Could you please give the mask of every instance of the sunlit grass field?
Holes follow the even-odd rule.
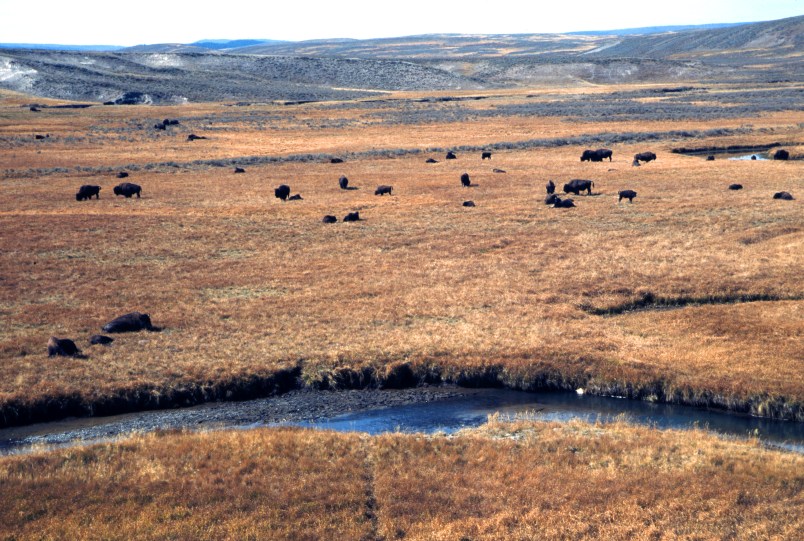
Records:
[[[482,381],[529,389],[546,386],[718,406],[771,416],[804,419],[802,242],[803,161],[707,160],[670,152],[675,148],[781,143],[795,158],[804,154],[801,110],[713,120],[696,119],[592,122],[584,119],[526,115],[472,119],[471,111],[536,101],[546,108],[570,95],[611,93],[638,88],[634,86],[497,92],[486,100],[462,102],[464,115],[456,122],[441,106],[419,103],[424,94],[393,95],[381,103],[278,105],[197,104],[178,107],[101,107],[28,111],[29,96],[2,94],[0,113],[0,358],[0,423],[14,423],[72,413],[108,412],[244,395],[239,390],[284,369],[311,386],[343,386],[347,374],[366,369],[377,384],[407,362],[417,380]],[[87,339],[111,318],[134,310],[148,313],[162,332],[117,335],[112,347],[89,346]],[[542,204],[548,178],[560,187],[574,177],[595,181],[594,195],[574,197],[576,209],[553,209]],[[72,338],[89,358],[47,358],[48,337]],[[115,172],[125,169],[142,189],[142,199],[114,198]],[[583,149],[612,147],[613,162],[580,163]],[[432,119],[415,125],[398,121],[411,106],[432,108]],[[100,199],[76,203],[74,194],[82,184],[102,185]],[[500,145],[512,142],[583,137],[586,144]],[[284,182],[304,200],[282,203],[272,191]],[[650,149],[657,161],[632,168],[633,154]],[[181,124],[162,133],[152,126],[163,118],[180,118]],[[633,204],[616,200],[622,188],[639,192]],[[609,142],[617,133],[643,134],[639,141]],[[657,299],[638,312],[621,309],[646,298]],[[378,184],[394,185],[393,196],[374,196]],[[798,198],[793,201],[772,200],[773,193],[785,190]],[[359,210],[361,222],[341,223],[344,214]],[[346,175],[356,190],[340,190],[339,176]],[[475,186],[463,189],[458,177],[467,172]],[[481,161],[481,148],[494,148],[492,160]],[[325,213],[339,217],[336,225],[320,223]],[[457,149],[458,160],[443,160],[446,149]],[[726,189],[734,181],[745,186],[740,192]],[[247,172],[232,174],[239,158]],[[189,132],[208,138],[188,143]]]

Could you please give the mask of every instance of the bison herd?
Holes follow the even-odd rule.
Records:
[[[137,312],[133,312],[118,317],[112,320],[103,326],[101,330],[106,333],[119,333],[136,332],[144,330],[155,332],[161,331],[161,328],[153,326],[151,321],[149,315]],[[65,356],[85,358],[80,348],[79,349],[73,340],[65,338],[50,337],[47,346],[48,356]],[[114,339],[105,335],[97,334],[90,337],[88,341],[90,345],[110,345]]]
[[[135,195],[139,199],[142,190],[140,186],[133,183],[125,182],[113,187],[113,193],[117,196],[121,195],[129,199]],[[92,185],[82,185],[79,189],[75,196],[76,201],[83,201],[91,199],[94,196],[97,200],[102,186]],[[124,176],[128,176],[127,172]]]

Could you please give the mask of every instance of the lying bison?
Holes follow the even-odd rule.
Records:
[[[438,163],[438,161],[432,158],[428,158],[425,162],[425,163],[430,164]]]
[[[571,208],[575,207],[575,205],[572,199],[567,199],[563,200],[559,199],[553,206],[553,208]]]
[[[557,195],[553,193],[551,193],[546,197],[544,201],[545,205],[553,205],[561,201],[560,197]]]
[[[452,151],[448,151],[446,155],[446,159],[450,160],[453,159],[457,159],[457,157]]]
[[[740,184],[734,183],[736,184],[730,184],[728,187],[729,190],[739,190],[743,189],[743,186]]]
[[[116,177],[119,179],[121,179],[129,177],[129,173],[124,171],[121,171],[117,173]]]
[[[359,215],[359,212],[355,211],[357,212],[352,212],[347,214],[343,219],[344,222],[349,222],[360,221],[361,219]]]
[[[385,194],[392,195],[392,191],[393,187],[388,185],[379,185],[375,191],[375,195],[377,195],[381,196]]]
[[[300,194],[294,194],[294,195],[287,198],[288,201],[304,200]]]
[[[116,196],[122,195],[126,198],[130,198],[135,194],[139,199],[141,195],[141,187],[136,184],[125,182],[127,183],[122,183],[114,187],[113,191]]]
[[[714,155],[710,155],[705,159],[708,161],[715,161],[715,157]]]
[[[586,149],[582,154],[580,161],[601,162],[607,157],[612,162],[613,151],[609,149],[600,149],[594,150]]]
[[[555,185],[553,181],[549,180],[546,186],[546,190],[547,194],[553,194],[555,191]]]
[[[276,197],[283,201],[286,201],[290,195],[290,186],[282,184],[275,189],[275,197]]]
[[[470,177],[469,177],[468,173],[463,173],[460,178],[461,183],[463,187],[470,187],[471,185]]]
[[[483,151],[481,154],[481,160],[485,160],[487,159],[491,160],[492,156],[492,153],[489,151]]]
[[[344,160],[340,158],[331,158],[330,161],[331,164],[337,164],[344,163]]]
[[[67,356],[76,357],[81,356],[81,351],[71,339],[61,339],[54,337],[50,337],[47,346],[48,356]]]
[[[619,200],[618,198],[618,203],[622,201],[622,199],[628,199],[630,204],[637,195],[637,192],[632,190],[628,189],[626,190],[622,190],[618,192]]]
[[[112,333],[137,332],[142,330],[155,331],[159,331],[160,329],[152,325],[149,315],[137,312],[133,312],[117,317],[102,327],[103,332]]]
[[[94,185],[82,185],[79,190],[76,194],[76,200],[79,201],[89,200],[93,195],[99,200],[99,193],[102,187]]]
[[[773,199],[786,200],[794,200],[794,198],[789,192],[783,191],[782,192],[778,192],[773,195]]]
[[[109,346],[114,340],[113,338],[103,335],[97,334],[90,337],[89,342],[92,345],[104,345]]]
[[[640,161],[645,163],[656,160],[656,154],[652,152],[643,152],[635,155],[634,158],[634,163],[638,165]]]
[[[188,141],[202,140],[207,139],[205,136],[199,136],[195,134],[192,133],[188,135],[187,140]]]
[[[246,172],[244,168],[239,167],[235,167],[234,172],[236,174],[241,174]]]
[[[494,168],[492,171],[494,172],[492,173],[498,173],[502,174],[506,173],[506,171],[498,168]]]
[[[347,177],[342,175],[339,179],[339,187],[344,190],[348,189],[348,185],[349,181]]]
[[[338,221],[337,220],[336,216],[332,215],[325,215],[322,220],[323,223],[327,223],[327,224],[331,223],[335,223]]]
[[[783,149],[778,149],[773,156],[774,161],[775,160],[788,160],[789,158],[789,153],[788,151]]]
[[[574,179],[568,183],[564,185],[563,189],[564,193],[573,193],[576,195],[580,195],[580,192],[586,190],[590,196],[592,193],[592,189],[594,186],[594,182],[590,180]]]
[[[474,202],[475,201],[467,200],[469,201],[464,201],[462,204],[463,207],[474,207],[476,206]]]

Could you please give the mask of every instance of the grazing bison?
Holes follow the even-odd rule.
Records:
[[[553,208],[571,208],[575,207],[575,205],[572,199],[567,199],[561,200],[559,199],[553,206]]]
[[[393,187],[388,185],[379,185],[375,191],[375,195],[377,195],[381,196],[385,194],[392,195],[392,191]]]
[[[713,155],[709,155],[706,160],[709,161],[715,161],[715,156]]]
[[[126,182],[118,185],[113,188],[114,194],[117,196],[122,195],[126,198],[130,198],[135,194],[139,199],[141,195],[141,187],[136,184]]]
[[[652,152],[644,152],[634,155],[634,162],[638,164],[640,162],[645,162],[645,163],[656,160],[656,154]]]
[[[469,177],[468,173],[463,173],[460,178],[461,183],[463,187],[470,187],[471,185],[470,177]]]
[[[335,223],[337,222],[337,218],[335,216],[331,215],[325,215],[322,220],[323,223],[327,223],[327,224],[331,223]]]
[[[110,337],[103,335],[97,334],[90,337],[89,341],[91,345],[110,345],[114,339]]]
[[[117,173],[116,177],[120,179],[126,178],[129,177],[129,173],[124,171],[121,171]]]
[[[340,158],[332,158],[330,161],[330,163],[335,164],[339,164],[344,162],[344,160]]]
[[[341,189],[346,190],[348,187],[348,178],[345,176],[341,176],[339,179],[339,185]]]
[[[468,201],[464,201],[462,204],[463,207],[474,207],[476,206],[474,202],[470,200]]]
[[[587,190],[589,196],[592,194],[592,189],[594,186],[594,182],[590,180],[574,179],[568,183],[564,185],[563,189],[564,193],[568,193],[573,192],[576,196],[580,194],[581,191]]]
[[[244,168],[239,167],[235,167],[234,172],[236,174],[241,174],[246,172]]]
[[[109,333],[137,332],[142,330],[155,331],[161,330],[153,326],[150,319],[149,315],[137,312],[133,312],[117,317],[102,327],[102,331]]]
[[[600,149],[594,150],[586,149],[582,154],[580,161],[601,162],[607,157],[612,162],[613,151],[609,149]]]
[[[288,201],[303,200],[302,196],[300,194],[296,194],[287,198]]]
[[[618,203],[622,201],[624,198],[629,200],[629,203],[632,203],[634,198],[637,196],[637,192],[636,192],[632,190],[628,189],[626,190],[622,190],[618,192],[619,197],[618,202]]]
[[[495,168],[491,171],[493,171],[493,173],[506,173],[506,171],[501,169]]]
[[[555,185],[553,181],[549,180],[546,186],[546,190],[547,194],[553,194],[555,191]]]
[[[613,151],[609,149],[601,148],[602,149],[597,149],[596,152],[601,161],[606,158],[608,158],[610,162],[612,161]]]
[[[788,200],[794,200],[794,198],[789,192],[783,191],[782,192],[778,192],[773,195],[773,199]]]
[[[290,195],[290,186],[282,184],[275,189],[275,196],[283,201],[286,201]]]
[[[167,126],[163,123],[156,123],[158,124],[154,124],[154,129],[159,130],[166,130]]]
[[[359,212],[355,211],[357,212],[352,212],[347,214],[343,219],[344,222],[347,222],[360,221],[361,219],[359,215]]]
[[[448,151],[446,155],[446,159],[449,160],[453,159],[457,159],[457,157],[452,151]]]
[[[753,160],[757,160],[757,156],[756,155],[752,155],[750,159]]]
[[[70,356],[74,357],[81,356],[81,351],[71,339],[61,339],[54,337],[50,337],[47,346],[48,352],[48,356]]]
[[[788,160],[789,158],[789,153],[788,151],[783,149],[778,149],[773,156],[774,161],[775,160]]]
[[[191,141],[207,139],[205,136],[200,136],[190,133],[192,134],[188,135],[187,141]]]
[[[736,184],[736,183],[734,184],[730,184],[728,187],[729,190],[739,190],[743,189],[743,186],[740,184]]]
[[[553,193],[551,193],[545,198],[544,203],[547,205],[553,205],[561,201],[560,197],[557,195]]]
[[[430,164],[438,163],[438,161],[432,158],[429,158],[424,162]]]
[[[165,126],[174,125],[178,125],[180,124],[179,120],[175,119],[165,119],[164,118],[163,123]]]
[[[46,135],[36,134],[35,137],[36,140],[43,140],[49,137],[49,135]]]
[[[492,156],[492,153],[489,151],[483,151],[481,155],[481,160],[483,160],[487,159],[491,160]]]
[[[94,185],[82,185],[76,195],[76,200],[79,201],[89,200],[93,195],[99,200],[99,193],[102,187]]]

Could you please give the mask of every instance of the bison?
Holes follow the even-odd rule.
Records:
[[[575,207],[575,205],[572,199],[565,199],[563,200],[559,199],[553,206],[553,208],[571,208]]]
[[[710,155],[705,159],[708,161],[715,161],[715,157],[714,155]]]
[[[286,201],[290,195],[290,186],[283,184],[275,189],[275,196],[283,201]]]
[[[121,171],[117,173],[116,177],[119,179],[121,179],[129,177],[129,173],[125,171]]]
[[[81,356],[81,350],[76,346],[75,342],[69,339],[62,339],[55,337],[50,337],[47,346],[48,356],[66,356],[77,357]]]
[[[457,159],[457,157],[452,151],[448,151],[446,155],[446,159],[449,160],[453,159]]]
[[[638,164],[640,162],[645,162],[645,163],[656,160],[656,154],[652,152],[643,152],[641,153],[637,153],[634,157],[634,162]]]
[[[544,201],[545,205],[553,205],[561,201],[561,200],[559,196],[553,193],[551,193],[546,197]]]
[[[156,123],[158,124],[154,124],[154,129],[159,130],[166,130],[167,126],[163,123]]]
[[[355,211],[355,212],[348,213],[343,219],[344,222],[349,222],[360,221],[361,219],[359,215],[359,212]]]
[[[92,345],[110,345],[114,339],[110,337],[103,335],[97,334],[90,337],[89,342]]]
[[[612,162],[613,151],[609,149],[600,149],[594,150],[586,149],[582,154],[580,161],[601,162],[607,157]]]
[[[327,224],[331,223],[335,223],[337,222],[337,218],[335,216],[331,215],[325,215],[322,220],[323,223],[327,223]]]
[[[118,317],[109,322],[101,328],[103,332],[112,333],[137,332],[142,330],[155,331],[159,331],[160,329],[152,325],[149,315],[137,312],[133,312]]]
[[[637,192],[632,190],[628,189],[626,190],[622,190],[618,192],[619,200],[618,198],[618,203],[622,201],[622,199],[628,199],[630,204],[637,195]]]
[[[495,168],[491,171],[493,171],[493,173],[506,173],[506,171],[501,169]]]
[[[339,164],[344,162],[344,160],[340,158],[331,158],[330,161],[331,164]]]
[[[469,177],[468,173],[463,173],[460,178],[461,183],[463,187],[470,187],[471,185],[470,177]]]
[[[199,136],[195,134],[192,133],[188,135],[187,140],[187,141],[191,141],[207,139],[205,136]]]
[[[468,200],[470,201],[464,201],[462,204],[463,207],[474,207],[476,206],[474,202],[475,201]]]
[[[788,160],[789,158],[789,153],[788,151],[783,149],[778,149],[773,156],[774,161],[775,160]]]
[[[546,186],[546,190],[547,194],[553,194],[555,191],[555,183],[551,180],[549,180]]]
[[[130,198],[135,194],[139,199],[141,195],[141,187],[136,184],[126,182],[118,185],[113,188],[114,194],[117,196],[122,195],[126,198]]]
[[[299,194],[295,194],[295,195],[288,197],[287,200],[290,201],[303,200],[302,196]]]
[[[377,195],[381,196],[385,194],[392,195],[392,191],[393,187],[388,185],[379,185],[375,191],[375,195]]]
[[[483,151],[481,154],[481,160],[483,160],[487,159],[491,160],[492,156],[492,153],[489,151]]]
[[[246,172],[244,168],[239,167],[235,167],[234,172],[236,174],[241,174]]]
[[[580,194],[581,191],[587,190],[589,196],[592,194],[592,189],[594,186],[594,182],[590,180],[574,179],[568,183],[564,185],[563,189],[564,193],[574,193],[576,196]]]
[[[773,199],[786,200],[794,200],[794,198],[789,192],[783,191],[782,192],[778,192],[773,195]]]
[[[339,179],[339,184],[340,188],[344,190],[348,189],[348,178],[345,176],[341,176]]]
[[[730,184],[728,187],[729,190],[739,190],[743,189],[743,186],[740,184],[734,183],[736,184]]]
[[[94,185],[82,185],[79,190],[76,194],[76,200],[79,201],[89,200],[93,195],[99,200],[99,193],[102,187]]]
[[[430,164],[438,163],[438,161],[432,158],[428,158],[425,162],[425,163]]]

